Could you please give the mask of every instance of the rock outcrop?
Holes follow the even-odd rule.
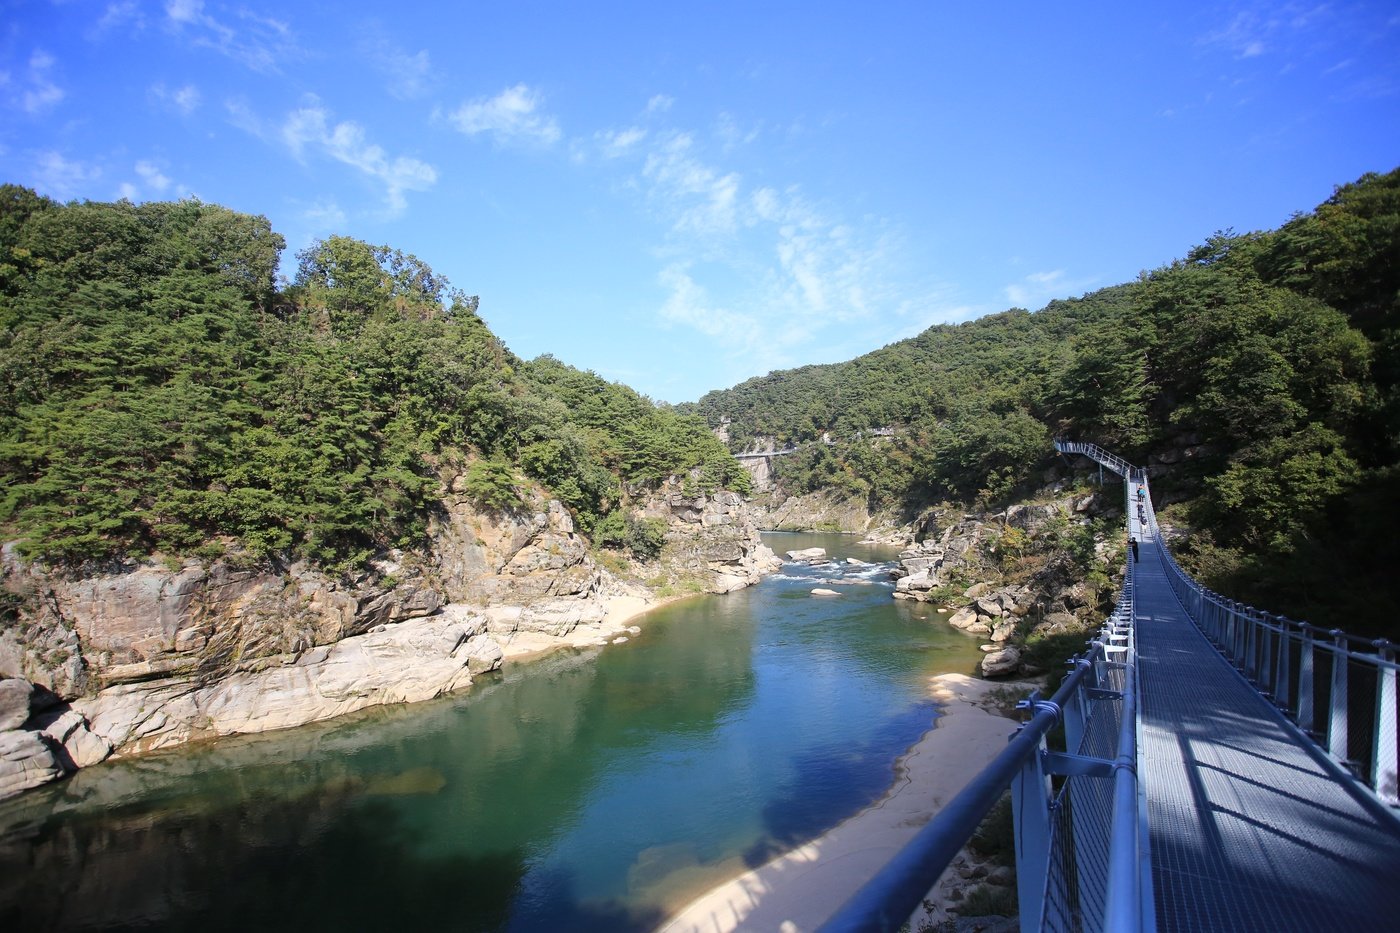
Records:
[[[963,514],[945,509],[932,511],[908,528],[908,534],[923,539],[901,552],[899,566],[891,573],[896,581],[895,599],[941,603],[951,626],[986,640],[980,671],[987,677],[1035,674],[1020,646],[1028,636],[1068,635],[1088,631],[1101,620],[1100,591],[1085,581],[1084,574],[1067,552],[1053,544],[1056,536],[1043,537],[1068,522],[1085,522],[1095,513],[1110,514],[1115,510],[1097,495],[1063,495],[1065,483],[1056,485],[1053,501],[1009,506],[1004,512],[984,515]],[[1014,530],[1029,557],[1025,566],[996,554],[998,543]],[[1101,541],[1095,548],[1095,559],[1107,565],[1117,546]],[[1017,567],[1015,574],[1006,573],[1009,565]],[[968,579],[980,580],[967,587]]]
[[[462,688],[496,666],[516,639],[536,651],[552,642],[601,644],[619,632],[605,624],[610,600],[623,596],[638,603],[638,591],[596,564],[565,507],[538,494],[513,511],[481,509],[465,494],[459,476],[445,476],[443,507],[430,523],[428,544],[418,552],[387,552],[358,574],[339,578],[303,563],[284,566],[236,560],[116,563],[79,575],[21,561],[12,546],[3,550],[3,611],[17,623],[0,629],[0,738],[0,798],[101,760],[206,738],[296,726],[379,704],[420,701]],[[736,493],[688,494],[677,480],[649,500],[644,513],[667,520],[666,544],[659,567],[717,594],[750,585],[782,563],[762,543],[744,501]]]
[[[781,560],[762,542],[752,510],[737,493],[722,491],[709,495],[687,491],[679,480],[671,480],[645,502],[639,513],[643,518],[662,519],[668,523],[663,561],[657,569],[670,580],[678,582],[688,581],[703,593],[723,594],[752,585],[781,567]]]
[[[877,521],[870,513],[863,498],[847,498],[823,492],[800,496],[786,496],[778,493],[759,505],[755,518],[763,529],[785,531],[832,531],[865,534],[871,531]]]

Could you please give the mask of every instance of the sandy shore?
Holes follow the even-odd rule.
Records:
[[[988,693],[1013,685],[981,681],[963,675],[947,674],[932,678],[932,693],[944,706],[934,728],[901,760],[896,783],[886,797],[816,840],[701,895],[659,928],[659,933],[729,933],[734,930],[760,933],[800,933],[816,929],[925,825],[935,812],[1002,750],[1016,723],[989,710]]]

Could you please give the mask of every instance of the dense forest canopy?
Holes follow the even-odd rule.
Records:
[[[780,480],[790,492],[834,489],[868,497],[872,506],[895,503],[913,506],[945,498],[993,504],[1029,487],[1050,459],[1054,434],[1094,440],[1137,462],[1186,449],[1193,457],[1161,478],[1160,492],[1185,503],[1174,516],[1196,531],[1182,547],[1184,558],[1214,586],[1256,603],[1360,631],[1400,610],[1391,519],[1400,513],[1400,169],[1340,186],[1327,202],[1268,233],[1218,233],[1182,258],[1128,283],[1050,305],[1035,314],[1016,309],[963,324],[940,326],[847,363],[776,372],[703,397],[691,409],[714,426],[726,421],[735,450],[768,436],[782,445],[832,438],[774,462]]]
[[[630,496],[678,473],[700,488],[747,487],[748,477],[697,417],[658,406],[629,389],[547,359],[517,360],[477,316],[477,303],[412,255],[335,235],[298,253],[294,280],[280,288],[276,275],[285,240],[265,220],[192,200],[170,203],[55,203],[21,187],[0,186],[0,522],[27,554],[72,561],[124,555],[215,556],[230,548],[255,557],[308,558],[329,567],[353,567],[379,549],[418,543],[443,492],[444,471],[462,471],[467,491],[494,509],[517,505],[522,475],[537,480],[567,504],[585,532],[604,525],[616,533],[599,536],[617,546],[639,543],[624,508]]]
[[[1400,508],[1400,170],[1365,176],[1272,232],[1218,233],[1180,259],[1129,282],[1029,312],[1017,308],[960,325],[941,325],[847,363],[775,372],[673,409],[550,357],[520,361],[488,330],[473,299],[411,254],[333,235],[298,253],[292,282],[277,280],[284,242],[265,219],[198,202],[59,204],[18,186],[0,186],[0,520],[27,554],[68,561],[143,554],[301,557],[348,569],[378,550],[420,542],[450,474],[486,508],[515,508],[527,476],[562,500],[598,544],[654,552],[656,533],[632,520],[627,503],[673,474],[697,489],[747,488],[747,476],[709,430],[726,424],[736,451],[763,437],[801,450],[774,463],[788,492],[832,490],[910,509],[942,499],[995,504],[1034,487],[1057,432],[1097,441],[1136,461],[1189,451],[1155,486],[1192,533],[1182,556],[1215,587],[1264,605],[1358,630],[1354,619],[1399,611],[1390,520]]]

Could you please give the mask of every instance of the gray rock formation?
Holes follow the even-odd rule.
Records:
[[[129,563],[80,577],[21,562],[12,546],[3,549],[3,590],[22,603],[22,624],[0,630],[1,683],[0,725],[7,726],[1,797],[100,760],[209,737],[290,727],[380,704],[418,701],[466,687],[474,677],[500,665],[503,643],[522,633],[560,639],[603,622],[609,597],[630,591],[595,563],[564,506],[537,493],[522,509],[480,510],[462,490],[459,476],[444,476],[444,506],[429,525],[429,544],[422,552],[381,554],[369,570],[340,579],[301,563],[282,569],[219,560],[209,564]],[[669,522],[665,554],[668,564],[713,593],[751,585],[782,563],[763,545],[743,499],[734,493],[686,495],[676,480],[655,501],[655,514]],[[52,702],[71,701],[38,715],[29,705],[31,682]],[[31,731],[16,731],[28,719]]]
[[[322,720],[375,705],[421,701],[468,686],[473,675],[496,667],[502,656],[501,648],[486,632],[487,618],[453,613],[391,625],[304,652],[282,656],[261,669],[240,671],[208,684],[174,680],[123,684],[72,704],[87,719],[90,731],[124,752],[145,751],[175,745],[194,739],[284,728]]]
[[[0,731],[19,729],[29,717],[32,686],[28,681],[16,678],[0,679]]]
[[[18,729],[0,732],[0,799],[59,778],[65,773],[63,768],[39,732]]]
[[[1021,653],[1017,648],[1008,646],[996,651],[984,655],[981,661],[981,672],[984,677],[992,678],[1009,676],[1016,673],[1019,667],[1021,659]]]

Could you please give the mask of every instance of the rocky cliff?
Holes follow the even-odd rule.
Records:
[[[446,476],[443,505],[421,550],[387,553],[353,577],[334,576],[305,564],[134,561],[75,573],[23,562],[11,546],[4,549],[0,648],[0,798],[116,754],[130,754],[204,738],[296,726],[378,704],[419,701],[463,688],[510,654],[560,644],[603,643],[623,631],[613,605],[645,606],[655,595],[599,566],[564,508],[536,490],[520,509],[480,509],[461,489],[460,476]],[[686,494],[678,480],[645,500],[641,512],[667,521],[666,546],[646,576],[686,580],[693,590],[722,593],[754,583],[776,563],[736,493]]]

